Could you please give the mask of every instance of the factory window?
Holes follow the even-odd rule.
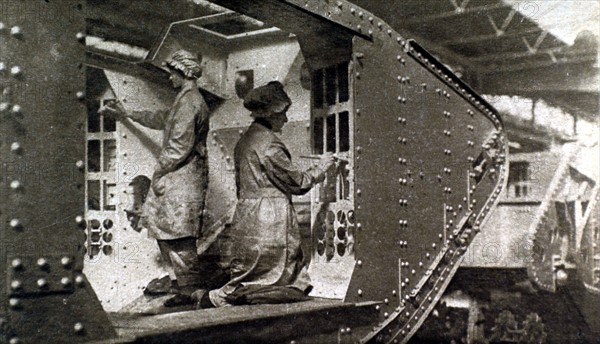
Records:
[[[321,154],[324,152],[331,152],[336,153],[349,151],[350,147],[350,118],[348,109],[350,97],[348,73],[349,64],[346,62],[315,71],[312,74],[313,124],[312,125],[313,149],[316,154]]]
[[[346,102],[350,99],[348,71],[349,65],[348,61],[325,68],[317,70],[312,73],[312,91],[313,104],[315,108],[319,109],[324,107],[324,105],[331,106],[340,103]]]
[[[523,161],[515,161],[510,163],[509,176],[508,187],[509,197],[520,198],[527,197],[531,190],[531,183],[529,166],[529,162]]]

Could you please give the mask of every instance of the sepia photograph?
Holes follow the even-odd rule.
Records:
[[[52,343],[355,344],[389,343],[430,344],[600,344],[600,0],[0,0],[0,344]]]

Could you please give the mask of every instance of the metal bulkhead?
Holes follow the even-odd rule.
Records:
[[[0,181],[2,250],[2,271],[6,271],[0,279],[0,290],[2,341],[11,343],[80,342],[101,339],[114,336],[114,332],[95,295],[82,272],[83,262],[82,249],[85,237],[84,195],[86,102],[84,57],[85,47],[85,1],[22,2],[3,0],[0,4],[0,49],[1,81],[0,124],[2,176]]]

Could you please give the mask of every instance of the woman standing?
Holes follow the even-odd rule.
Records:
[[[317,166],[304,170],[292,163],[289,151],[275,133],[280,133],[287,120],[286,112],[292,103],[280,82],[271,82],[268,84],[254,89],[245,97],[244,106],[252,112],[251,116],[255,119],[236,145],[234,154],[238,203],[228,239],[231,249],[230,266],[231,280],[220,289],[209,291],[210,303],[216,307],[239,303],[253,303],[245,297],[253,293],[262,297],[275,297],[271,302],[286,302],[291,294],[298,293],[303,296],[310,290],[310,281],[300,245],[301,238],[296,215],[292,202],[292,195],[299,195],[307,193],[313,185],[324,180],[325,171],[333,164],[333,157],[329,155],[324,156]],[[212,306],[206,304],[206,296],[202,306]]]
[[[210,276],[201,276],[198,259],[196,241],[199,236],[208,180],[208,170],[206,140],[209,127],[209,109],[197,86],[197,79],[203,74],[199,57],[185,50],[175,51],[165,62],[164,66],[168,69],[173,87],[179,92],[170,110],[162,112],[138,111],[127,113],[119,101],[104,106],[98,111],[102,114],[120,118],[127,117],[149,128],[160,130],[164,133],[162,146],[152,178],[150,191],[141,211],[140,226],[148,229],[149,236],[156,239],[162,256],[166,262],[173,290],[177,295],[165,302],[165,306],[175,306],[193,302],[189,295],[199,287],[202,281],[210,278]]]

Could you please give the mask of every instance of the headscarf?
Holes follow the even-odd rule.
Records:
[[[285,111],[292,104],[291,100],[284,90],[284,86],[278,81],[272,81],[266,85],[255,88],[248,92],[248,93],[244,99],[244,105],[248,110],[252,111],[252,116],[256,118],[269,118],[271,115]]]
[[[202,74],[202,68],[200,64],[203,58],[185,50],[178,50],[171,55],[165,62],[165,65],[169,67],[182,73],[186,77],[194,79],[198,79]]]

